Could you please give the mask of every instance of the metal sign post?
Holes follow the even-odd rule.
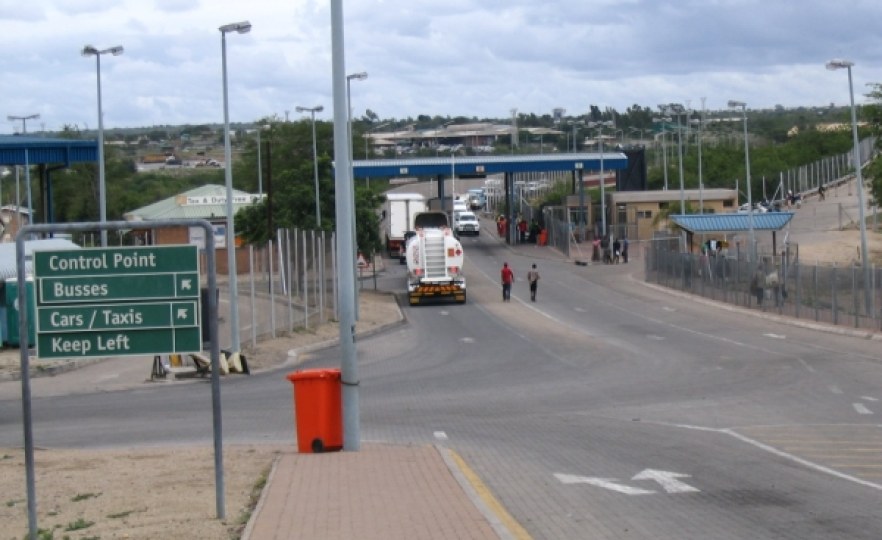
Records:
[[[202,351],[201,328],[197,308],[200,291],[197,247],[188,245],[34,252],[35,292],[38,298],[37,313],[28,313],[25,239],[32,235],[58,232],[115,231],[132,228],[131,222],[118,222],[27,225],[21,228],[16,237],[16,246],[20,335],[28,337],[28,317],[37,317],[37,358],[77,358],[156,354]],[[225,519],[217,314],[216,294],[207,294],[207,319],[209,327],[217,518]],[[20,352],[29,536],[34,540],[38,537],[29,357],[26,337]],[[211,224],[205,220],[187,220],[140,222],[138,227],[151,230],[175,227],[198,227],[204,229],[209,291],[216,291],[215,243]]]

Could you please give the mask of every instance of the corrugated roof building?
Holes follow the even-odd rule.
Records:
[[[226,235],[226,186],[208,184],[179,194],[124,214],[124,219],[132,223],[133,232],[147,245],[194,244],[204,248],[204,230],[198,227],[190,228],[185,227],[138,231],[137,222],[173,219],[204,219],[210,222],[213,227],[215,240],[217,273],[227,274]],[[249,207],[261,201],[261,196],[233,189],[233,210],[234,214],[243,208]],[[247,253],[237,249],[237,271],[248,271]],[[237,248],[241,245],[237,238]]]

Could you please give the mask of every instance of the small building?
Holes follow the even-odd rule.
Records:
[[[667,228],[669,224],[667,219],[658,219],[659,214],[667,215],[680,214],[680,206],[681,194],[680,190],[656,190],[652,191],[607,192],[607,203],[608,221],[610,229],[616,236],[639,240],[651,239],[655,231]],[[692,212],[707,214],[718,214],[737,212],[737,190],[715,188],[699,190],[683,190],[683,200]]]
[[[124,219],[132,223],[132,233],[143,245],[187,244],[196,244],[203,250],[205,245],[204,230],[199,227],[175,227],[159,229],[138,229],[137,222],[176,219],[204,219],[211,223],[214,233],[216,253],[216,266],[218,274],[227,274],[226,227],[227,223],[226,202],[226,187],[218,185],[205,185],[126,213]],[[261,196],[233,189],[233,210],[234,214],[241,209],[254,205],[261,200]],[[248,252],[236,249],[236,271],[248,270]],[[238,237],[235,242],[238,249],[242,244]]]

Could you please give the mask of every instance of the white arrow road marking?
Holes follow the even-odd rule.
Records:
[[[445,431],[435,431],[433,434],[436,439],[439,440],[448,440],[448,437]]]
[[[700,492],[700,490],[676,479],[679,478],[690,478],[691,476],[687,474],[647,469],[633,476],[632,480],[651,480],[659,483],[664,490],[668,493],[677,493]]]
[[[560,482],[566,484],[577,484],[584,483],[607,489],[629,495],[634,495],[651,494],[656,493],[653,491],[637,488],[615,483],[618,480],[614,478],[604,478],[588,477],[558,473],[553,474]]]
[[[866,401],[875,402],[879,401],[878,398],[873,397],[869,396],[861,396],[861,400],[862,399]]]
[[[866,406],[861,403],[853,403],[853,407],[858,414],[866,415],[870,415],[874,413],[866,407]]]

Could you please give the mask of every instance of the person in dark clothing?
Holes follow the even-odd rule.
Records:
[[[613,242],[613,258],[612,263],[618,264],[620,259],[621,253],[621,243],[617,237]]]
[[[530,242],[536,244],[538,241],[538,239],[541,229],[537,221],[535,219],[531,221],[529,229],[529,234]]]

